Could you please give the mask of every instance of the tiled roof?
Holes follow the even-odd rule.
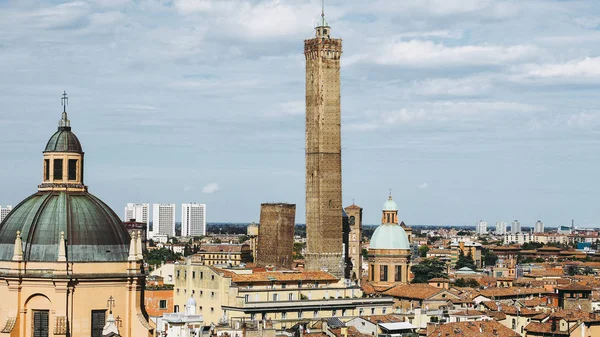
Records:
[[[359,330],[352,326],[348,326],[350,327],[347,327],[347,336],[350,337],[373,337],[370,335],[361,333]],[[335,329],[330,329],[331,332],[337,337],[342,337],[342,330],[341,328],[337,328]]]
[[[454,316],[480,316],[485,315],[485,313],[480,311],[465,309],[467,310],[452,313],[451,315]]]
[[[542,306],[546,306],[548,302],[548,300],[544,297],[537,297],[532,299],[520,300],[519,302],[523,304],[526,307],[532,308],[533,307]]]
[[[498,311],[498,306],[496,302],[494,301],[482,301],[481,304],[488,309],[494,311]]]
[[[544,288],[530,288],[514,287],[509,288],[490,288],[479,291],[481,295],[489,298],[492,297],[501,297],[520,296],[524,295],[545,294],[549,292]]]
[[[525,328],[525,329],[528,333],[546,334],[550,334],[553,332],[552,329],[552,323],[550,322],[541,323],[539,322],[530,322]],[[554,331],[554,335],[558,337],[559,336],[569,336],[570,332],[566,331],[561,332],[558,328]]]
[[[503,312],[508,315],[515,316],[534,316],[539,314],[541,312],[524,307],[518,307],[506,305],[502,306],[502,312]]]
[[[387,314],[389,315],[377,315],[367,316],[361,317],[364,319],[374,324],[383,323],[387,323],[404,322],[403,318],[395,315]]]
[[[394,296],[394,297],[403,298],[418,299],[423,300],[443,291],[444,289],[434,287],[427,284],[411,284],[409,285],[398,285],[384,292],[385,295]]]
[[[444,283],[449,283],[450,281],[449,279],[445,278],[433,278],[428,281],[428,283],[433,283],[437,282]]]
[[[427,335],[429,337],[435,337],[439,336],[444,337],[452,337],[456,336],[467,337],[521,337],[519,334],[495,321],[479,321],[475,322],[470,322],[448,323],[437,326],[434,330]]]
[[[571,322],[573,321],[596,322],[600,322],[600,315],[580,310],[560,310],[550,314],[550,319],[554,318],[563,319]]]
[[[489,317],[494,319],[494,320],[498,321],[506,319],[506,314],[501,312],[489,311],[488,310],[485,314]]]
[[[556,289],[570,291],[590,291],[594,290],[590,287],[576,283],[571,283],[571,284],[563,286],[557,286]]]
[[[200,247],[200,253],[204,253],[208,252],[210,253],[225,252],[241,252],[244,245],[240,244],[202,244]]]

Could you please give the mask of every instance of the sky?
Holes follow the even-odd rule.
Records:
[[[126,202],[169,203],[206,202],[208,222],[258,222],[261,202],[297,203],[296,223],[305,223],[304,111],[305,104],[303,40],[311,38],[322,7],[319,0],[114,0],[80,1],[0,0],[0,204],[15,204],[35,191],[42,178],[42,151],[60,119],[62,90],[68,93],[70,122],[86,153],[86,182],[90,192],[103,199],[121,216]],[[600,161],[600,2],[593,0],[570,1],[508,0],[325,0],[325,14],[335,37],[344,39],[341,74],[342,118],[343,203],[364,207],[364,224],[379,224],[381,208],[391,190],[402,220],[410,225],[429,224],[473,225],[481,219],[489,223],[519,219],[524,227],[542,219],[547,226],[569,225],[573,218],[578,226],[600,225],[598,168]]]

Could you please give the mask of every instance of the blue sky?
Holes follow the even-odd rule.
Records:
[[[2,137],[0,175],[0,204],[15,204],[34,191],[42,176],[41,152],[61,117],[60,95],[64,89],[70,94],[69,117],[86,153],[86,184],[121,216],[125,202],[206,202],[208,221],[258,221],[261,202],[297,203],[297,222],[304,223],[304,71],[303,40],[312,37],[320,12],[319,0],[235,0],[51,1],[0,1],[0,133]],[[600,225],[598,169],[600,165],[600,4],[596,1],[407,0],[399,1],[327,0],[326,15],[335,37],[343,38],[342,76],[343,194],[345,206],[354,202],[364,208],[365,223],[377,224],[390,187],[399,206],[400,218],[410,224],[474,224],[481,219],[491,222],[519,219],[525,227],[540,219],[548,226],[568,224],[573,217],[578,225]]]

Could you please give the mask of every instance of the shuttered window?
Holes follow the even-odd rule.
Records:
[[[106,310],[92,310],[92,330],[91,337],[102,337],[102,331],[105,324],[106,314]]]
[[[49,311],[39,311],[35,310],[37,311],[33,311],[33,337],[49,337]]]

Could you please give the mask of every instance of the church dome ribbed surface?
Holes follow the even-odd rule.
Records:
[[[70,127],[63,127],[53,134],[49,140],[44,151],[45,152],[74,152],[81,153],[83,152],[82,147],[78,139],[74,133],[70,129]]]
[[[371,238],[369,249],[410,249],[410,246],[407,234],[401,226],[394,224],[382,224],[376,229]]]
[[[66,242],[66,250],[67,260],[73,262],[88,262],[127,261],[130,240],[130,236],[117,215],[104,203],[88,192],[50,191],[34,193],[13,209],[0,225],[0,260],[11,260],[13,256],[16,232],[20,230],[23,243],[23,260],[28,261],[57,261],[60,238],[60,233],[64,231]]]

